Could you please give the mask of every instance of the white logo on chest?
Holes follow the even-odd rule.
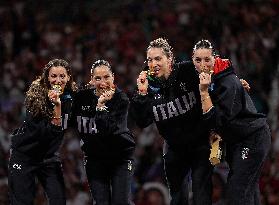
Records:
[[[89,111],[90,110],[90,106],[87,105],[83,105],[82,108],[83,111]]]
[[[181,82],[179,86],[180,86],[181,90],[186,92],[187,91],[186,84],[185,82]]]

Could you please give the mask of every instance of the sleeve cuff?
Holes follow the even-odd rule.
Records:
[[[50,126],[53,131],[58,132],[62,132],[63,130],[61,125],[56,125],[52,123],[50,123]]]
[[[215,112],[215,108],[213,105],[207,112],[203,113],[203,117],[206,121],[206,119],[210,119],[211,117]]]

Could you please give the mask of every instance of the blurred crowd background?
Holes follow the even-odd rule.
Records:
[[[220,1],[208,0],[174,0],[104,0],[100,1],[80,0],[46,0],[42,1],[28,0],[14,0],[6,1],[0,0],[0,205],[9,204],[7,185],[7,165],[9,157],[10,132],[23,121],[25,113],[23,105],[24,95],[30,84],[40,73],[43,67],[52,58],[62,58],[68,60],[72,65],[75,79],[80,86],[89,81],[91,64],[96,60],[101,58],[109,61],[115,70],[117,84],[131,96],[134,88],[136,79],[144,64],[146,48],[151,40],[160,37],[166,37],[174,48],[174,52],[177,61],[191,59],[193,45],[202,38],[212,41],[220,55],[231,59],[235,67],[239,77],[246,79],[250,83],[251,89],[250,93],[259,112],[266,113],[272,130],[272,149],[263,170],[260,182],[262,205],[279,205],[279,126],[278,122],[279,106],[278,102],[279,98],[278,84],[279,70],[279,0],[224,0]],[[153,125],[143,130],[139,129],[130,119],[129,125],[133,132],[137,143],[136,156],[136,165],[132,189],[134,204],[139,205],[168,205],[168,192],[164,175],[162,161],[162,147],[163,141]],[[85,205],[90,204],[90,196],[83,167],[82,155],[77,138],[69,134],[66,138],[61,149],[64,173],[67,190],[67,205]],[[213,197],[214,205],[223,205],[224,188],[228,169],[224,163],[215,168],[213,177],[214,187]],[[38,185],[35,205],[43,205],[47,204],[42,188]]]

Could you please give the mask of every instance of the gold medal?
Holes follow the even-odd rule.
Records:
[[[222,154],[222,149],[220,145],[220,143],[222,140],[220,136],[216,133],[214,133],[217,138],[211,145],[210,154],[210,155],[209,159],[212,165],[216,165],[220,163],[221,162]]]
[[[61,85],[55,84],[57,85],[53,85],[52,87],[52,91],[53,89],[57,94],[61,95],[63,91]]]

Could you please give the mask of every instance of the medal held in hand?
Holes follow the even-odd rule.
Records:
[[[57,84],[52,86],[52,90],[53,90],[60,95],[61,95],[63,91],[61,86]]]
[[[50,88],[49,93],[54,91],[54,92],[58,94],[59,97],[63,92],[63,90],[61,86],[57,84],[56,84],[54,85],[53,85],[51,89]],[[55,105],[54,100],[55,99],[50,99],[51,102],[53,106]]]
[[[220,136],[214,132],[212,132],[210,137],[214,138],[213,139],[212,143],[211,144],[210,155],[209,159],[212,165],[216,165],[220,163],[222,158],[222,154],[223,150],[222,152],[221,142],[222,140]]]
[[[156,93],[159,92],[160,89],[162,84],[161,80],[157,77],[155,75],[154,69],[153,67],[149,68],[149,66],[145,66],[143,70],[147,72],[148,85],[149,89],[150,89],[154,92]]]

